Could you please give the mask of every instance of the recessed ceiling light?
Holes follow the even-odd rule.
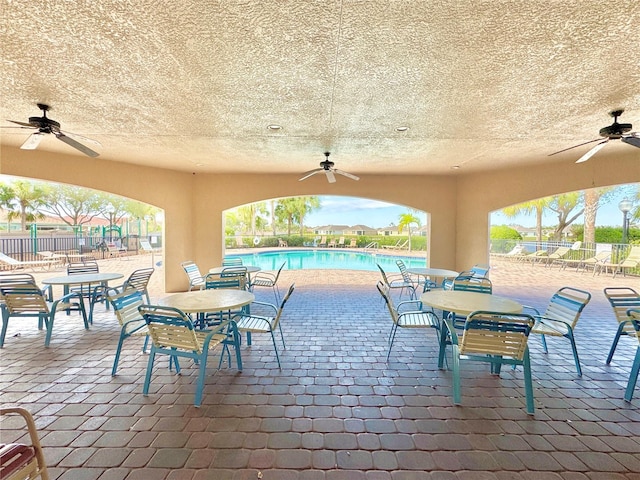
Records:
[[[396,131],[400,132],[404,132],[409,130],[409,127],[407,126],[398,126],[397,128],[396,126]]]
[[[196,166],[198,167],[202,167],[205,165],[202,163],[196,163]]]
[[[281,129],[282,127],[280,125],[276,124],[271,124],[267,126],[268,129],[273,131],[277,131]]]
[[[455,165],[450,168],[452,169],[457,170],[461,168],[459,165]]]

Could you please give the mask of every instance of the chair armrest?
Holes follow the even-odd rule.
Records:
[[[459,341],[458,338],[458,334],[454,325],[453,319],[451,318],[447,318],[443,320],[443,322],[447,329],[451,340],[451,344],[456,345],[458,345]]]
[[[52,304],[52,311],[56,311],[58,304],[63,303],[70,303],[69,301],[73,298],[77,298],[81,303],[83,300],[82,295],[78,292],[71,292],[54,301]]]
[[[539,310],[532,306],[524,305],[523,306],[523,314],[525,310],[529,310],[535,313],[532,316],[536,319],[541,318],[542,316]]]
[[[414,311],[423,311],[423,305],[421,301],[419,300],[409,300],[405,301],[399,302],[396,308],[397,313],[400,314],[400,309],[404,306],[411,304],[418,306],[416,307],[418,308]]]
[[[254,301],[249,305],[251,306],[249,307],[259,305],[257,306],[262,306],[271,308],[273,310],[274,314],[277,313],[278,307],[270,303],[258,301]]]
[[[254,280],[264,279],[272,281],[275,281],[275,275],[271,273],[267,272],[258,272],[253,275],[252,280],[252,284]]]

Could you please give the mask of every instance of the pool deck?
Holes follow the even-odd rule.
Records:
[[[26,406],[36,418],[52,479],[71,480],[249,480],[539,480],[640,480],[640,386],[630,404],[622,399],[638,341],[623,337],[610,367],[603,364],[617,325],[601,290],[606,286],[630,286],[640,290],[640,278],[583,273],[497,260],[492,265],[494,292],[542,309],[556,289],[567,284],[593,293],[575,332],[584,375],[577,377],[567,340],[549,339],[550,354],[543,354],[538,337],[530,340],[536,411],[534,417],[525,414],[522,370],[504,369],[500,377],[490,375],[487,365],[463,365],[462,406],[452,405],[451,371],[438,369],[436,332],[399,332],[389,363],[385,362],[390,319],[375,288],[379,273],[349,271],[283,271],[279,282],[282,290],[295,281],[296,289],[282,319],[287,349],[281,350],[282,370],[278,370],[270,338],[255,335],[253,347],[242,346],[244,369],[240,374],[235,368],[209,371],[202,408],[192,406],[196,371],[184,362],[182,375],[171,374],[164,359],[157,363],[148,398],[141,393],[147,358],[140,350],[140,341],[125,342],[118,375],[112,378],[110,372],[119,330],[112,313],[98,306],[93,327],[85,332],[76,316],[57,315],[50,349],[43,349],[43,333],[37,330],[35,320],[10,321],[5,347],[0,352],[0,404]],[[99,261],[101,270],[125,273],[151,265],[150,255]],[[159,272],[153,276],[150,288],[154,300],[164,295]],[[3,442],[15,440],[19,434],[9,426],[1,432]],[[273,301],[270,288],[255,292],[260,300]],[[38,279],[60,275],[55,271],[35,273]]]

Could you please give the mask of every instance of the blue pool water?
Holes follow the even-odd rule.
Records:
[[[231,255],[230,257],[240,257],[245,265],[252,265],[257,266],[264,270],[277,270],[284,261],[286,269],[292,270],[313,269],[335,269],[377,271],[376,263],[380,264],[385,270],[397,270],[396,260],[402,259],[407,267],[426,267],[426,258],[421,258],[349,251],[345,251],[338,249],[330,250],[285,250],[271,251],[248,254]]]

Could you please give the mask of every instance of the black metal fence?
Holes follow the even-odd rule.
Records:
[[[0,252],[21,261],[42,260],[37,252],[48,251],[59,253],[73,253],[92,254],[96,259],[106,258],[108,254],[107,244],[111,242],[120,243],[122,247],[126,248],[129,254],[138,254],[141,240],[151,240],[147,237],[141,237],[136,234],[121,238],[105,236],[55,236],[43,236],[36,238],[0,238]]]

